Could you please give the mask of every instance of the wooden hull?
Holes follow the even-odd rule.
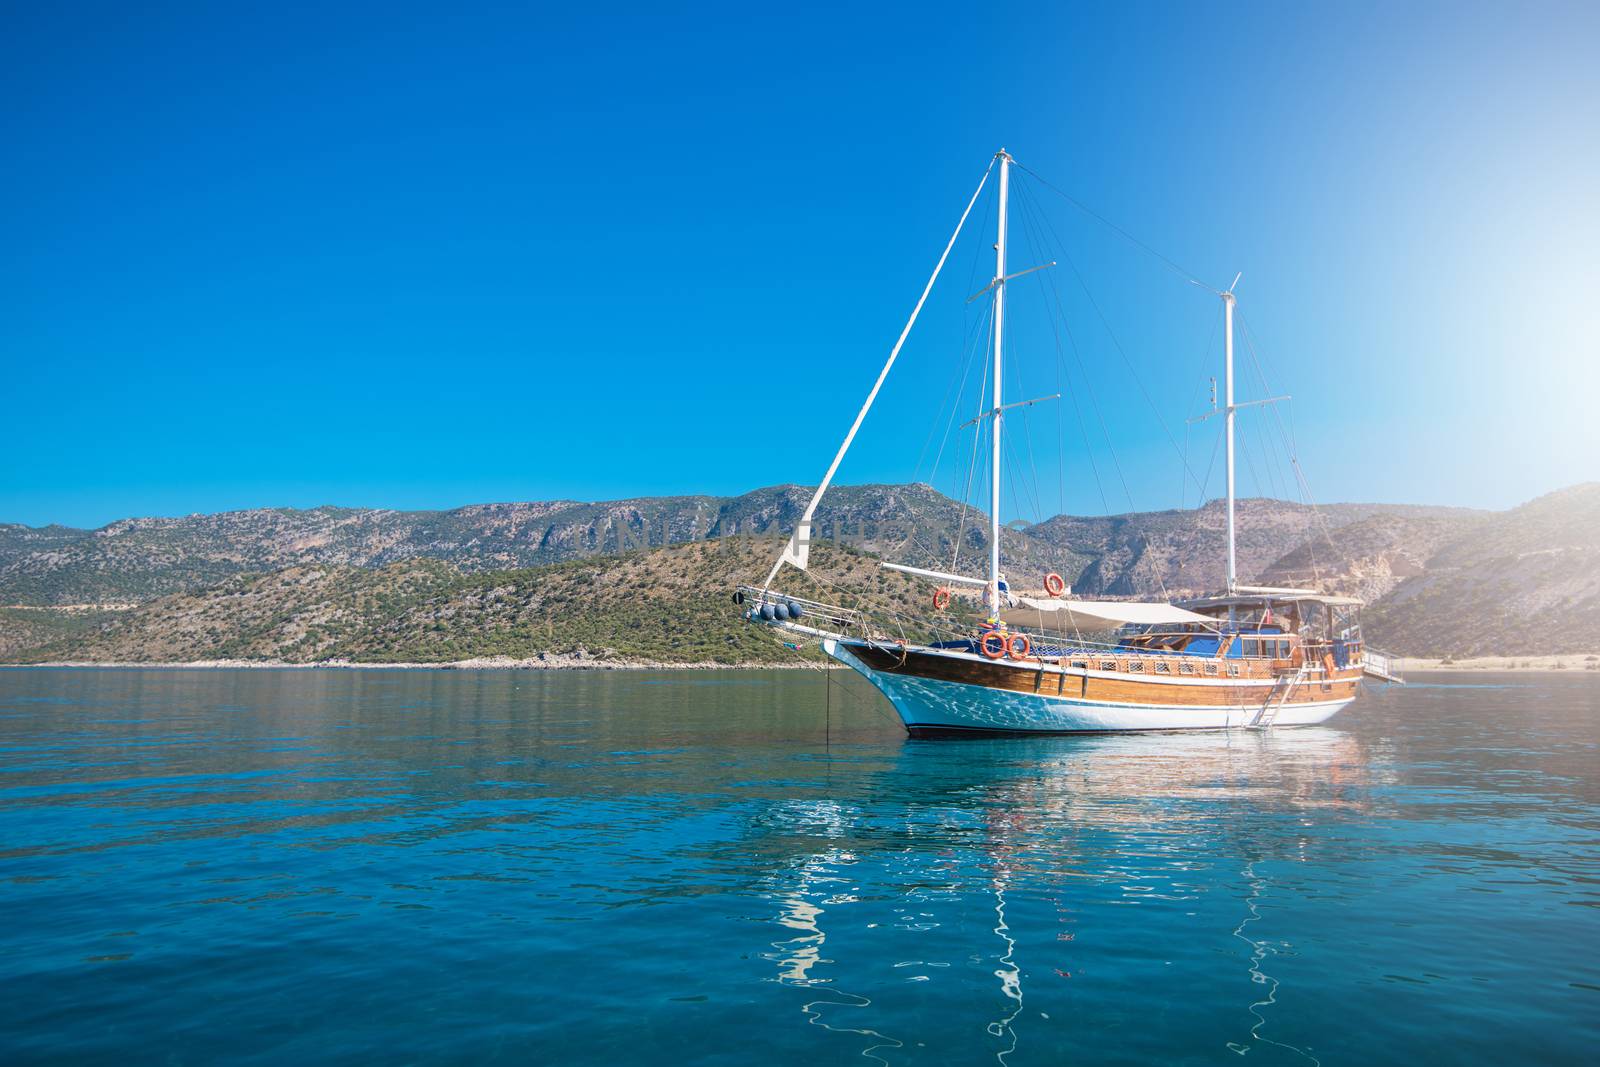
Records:
[[[902,649],[891,645],[829,639],[823,642],[825,652],[861,673],[892,702],[911,736],[945,736],[980,733],[1058,733],[1239,728],[1270,724],[1276,726],[1312,725],[1326,720],[1354,700],[1360,684],[1360,667],[1326,673],[1319,670],[1288,692],[1266,661],[1227,661],[1218,665],[1219,675],[1179,674],[1171,661],[1161,666],[1172,673],[1155,674],[1155,657],[1098,656],[1083,666],[1032,661],[991,661],[972,654],[945,650]],[[1240,672],[1236,678],[1226,675],[1229,665]]]

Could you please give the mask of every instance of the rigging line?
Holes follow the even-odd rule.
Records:
[[[1066,510],[1065,499],[1066,470],[1064,445],[1065,421],[1059,409],[1056,413],[1058,465],[1057,469],[1058,499],[1057,514],[1064,514]],[[1066,389],[1062,371],[1061,361],[1056,359],[1057,393],[1065,395]]]
[[[1017,464],[1013,463],[1007,465],[1007,477],[1014,500],[1022,500],[1022,495],[1018,489],[1016,470]],[[1004,548],[1004,535],[1010,528],[1002,522],[999,527],[1000,532],[1002,549]],[[1013,450],[1015,446],[1007,446],[1008,453]],[[1008,580],[1008,586],[1014,584]]]
[[[1058,504],[1056,514],[1064,514],[1066,510],[1065,499],[1065,478],[1064,421],[1058,410],[1056,419],[1057,433],[1057,460]],[[1036,262],[1045,262],[1045,257],[1039,255],[1036,237],[1036,227],[1028,215],[1027,207],[1019,197],[1020,214],[1023,221],[1023,235],[1032,260]],[[1053,321],[1051,323],[1058,351],[1055,363],[1058,396],[1067,393],[1067,386],[1064,377],[1064,363],[1059,354],[1059,334]],[[1042,280],[1036,280],[1046,316],[1050,318],[1050,304],[1042,298],[1045,296]]]
[[[1016,469],[1021,462],[1012,462],[1007,465],[1007,473],[1012,495],[1015,503],[1027,504],[1027,494],[1019,490],[1019,484]],[[1007,453],[1013,460],[1019,460],[1015,453],[1017,447],[1010,439],[1016,435],[1007,435],[1005,442]],[[1037,514],[1037,502],[1035,498],[1035,514]],[[1002,529],[1006,528],[1005,524],[1002,524]]]
[[[1298,459],[1298,448],[1294,422],[1294,410],[1292,400],[1289,404],[1288,431],[1290,443],[1293,447],[1290,456],[1291,467],[1302,489],[1303,501],[1310,506],[1318,522],[1324,529],[1324,535],[1328,540],[1331,548],[1331,532],[1327,530],[1327,525],[1318,508]],[[1314,537],[1311,550],[1313,575],[1319,586],[1322,581],[1321,569],[1316,552]]]
[[[1100,321],[1119,356],[1146,403],[1150,408],[1174,452],[1182,459],[1182,452],[1143,381],[1088,286],[1071,255],[1061,245],[1061,255],[1071,270]],[[1194,472],[1189,471],[1191,478]]]
[[[824,665],[825,685],[825,746],[831,753],[831,716],[832,662]]]
[[[967,355],[944,390],[944,400],[940,401],[938,411],[949,411],[951,417],[944,427],[944,434],[939,440],[939,453],[934,456],[933,469],[939,470],[939,460],[950,437],[950,424],[954,424],[955,414],[960,408],[960,402],[966,391],[966,383],[973,372],[973,358],[976,353],[976,332],[962,343]],[[917,478],[922,472],[922,460],[928,458],[928,449],[933,443],[933,436],[939,432],[939,419],[933,419],[928,426],[928,437],[922,439],[922,453],[917,453],[917,466],[912,467],[912,477]],[[933,478],[930,474],[927,485],[933,485]]]
[[[1060,319],[1067,334],[1074,360],[1087,392],[1115,471],[1123,488],[1130,512],[1135,510],[1129,484],[1110,436],[1108,427],[1090,376],[1085,371],[1079,348],[1064,309],[1060,294],[1051,271],[1038,273],[1045,276],[1060,313]],[[1026,189],[1026,183],[1018,183],[1018,189]],[[1108,505],[1105,513],[1111,514]]]
[[[960,391],[956,395],[940,446],[929,481],[929,485],[936,485],[937,474],[942,465],[942,458],[960,408],[962,397],[965,396],[972,363],[977,357],[979,347],[978,342],[988,335],[984,332],[974,332],[972,350],[969,354],[968,365],[963,375]],[[976,462],[976,440],[980,436],[976,431],[973,436],[974,445],[973,462]],[[984,381],[987,382],[987,364],[985,363]],[[969,468],[968,484],[970,489],[971,472]],[[980,395],[979,406],[981,410],[982,400]],[[982,322],[987,323],[987,315]]]
[[[1213,316],[1213,325],[1201,358],[1202,367],[1212,366],[1212,351],[1222,324]],[[1206,377],[1210,379],[1212,402],[1212,411],[1215,411],[1216,379],[1210,376],[1203,376],[1196,384],[1196,394],[1202,391]],[[1190,421],[1185,421],[1185,451],[1187,455],[1190,439]],[[1181,500],[1186,507],[1186,484],[1180,476]],[[1203,505],[1205,498],[1203,488],[1200,498],[1197,502],[1197,507]],[[1190,411],[1196,406],[1191,399]]]
[[[963,372],[961,392],[957,394],[952,412],[958,409],[970,369],[970,359],[977,354],[979,338],[987,339],[992,306],[986,302],[982,307],[976,322],[973,321],[973,310],[970,302],[964,302],[962,306],[964,345],[970,344],[972,348],[967,371]],[[983,214],[976,233],[991,232],[991,223],[998,211],[998,194],[984,201]],[[969,279],[965,292],[972,292],[975,287],[980,254],[984,247],[983,240],[973,241],[972,255],[969,262]],[[947,442],[950,428],[947,424],[945,436],[941,442],[940,451],[941,455]]]
[[[1201,363],[1203,367],[1210,365],[1211,351],[1221,327],[1220,323],[1213,319],[1213,325],[1202,354]],[[1186,420],[1184,440],[1185,467],[1191,443],[1191,430],[1192,420]],[[1187,482],[1180,475],[1180,507],[1187,508]],[[1210,378],[1213,412],[1215,409],[1215,378]],[[1197,508],[1205,503],[1204,486],[1202,486],[1200,496],[1197,502]],[[1196,381],[1196,394],[1201,393],[1203,386],[1203,378]],[[1194,410],[1196,405],[1192,397],[1188,410]]]
[[[1263,395],[1271,395],[1271,389],[1264,368],[1264,360],[1259,357],[1251,340],[1249,329],[1240,316],[1242,332],[1245,336],[1246,349],[1263,391]],[[1276,410],[1277,405],[1267,405],[1272,408],[1272,424],[1277,428],[1277,442],[1283,449],[1289,462],[1291,472],[1297,456],[1291,437],[1285,430],[1282,413]],[[1306,497],[1305,491],[1297,484],[1293,485],[1302,505],[1310,506],[1311,502]],[[1318,568],[1313,560],[1314,573]]]
[[[972,335],[967,360],[960,379],[960,387],[955,393],[953,401],[947,396],[945,403],[949,407],[950,413],[930,475],[929,484],[933,485],[942,461],[943,455],[960,409],[961,400],[965,395],[973,364],[977,357],[981,339],[985,335],[975,330]],[[986,325],[988,321],[987,316],[980,321],[979,325]]]
[[[1067,470],[1066,430],[1058,413],[1056,417],[1056,514],[1060,515],[1067,510],[1067,496],[1066,492]],[[1039,262],[1044,262],[1035,249],[1034,234],[1025,210],[1018,212],[1022,217],[1022,238],[1029,251],[1029,258]],[[1062,381],[1060,358],[1056,362],[1056,395],[1066,394],[1066,382]],[[1036,499],[1040,493],[1038,482],[1038,465],[1034,465],[1034,493]],[[1035,500],[1040,506],[1035,512],[1035,522],[1042,522],[1044,517],[1042,502]],[[1042,300],[1046,318],[1050,317],[1050,302]],[[1029,438],[1029,462],[1034,462],[1034,452],[1032,448],[1032,438]],[[1026,423],[1027,408],[1021,408]],[[1023,205],[1018,199],[1018,207]]]
[[[926,455],[939,428],[936,419],[930,421],[929,427],[912,472],[912,481],[920,481]],[[963,374],[967,368],[965,362],[957,361],[955,369],[946,387],[945,394],[937,410],[941,412],[950,406],[952,396],[963,379]]]
[[[1040,224],[1053,238],[1055,247],[1059,248],[1061,259],[1065,260],[1113,344],[1152,412],[1189,476],[1194,479],[1193,472],[1188,470],[1186,459],[1178,448],[1174,438],[1119,341],[1085,281],[1074,260],[1040,208],[1035,203],[1031,205]],[[1137,510],[1128,482],[1113,447],[1111,455],[1122,482],[1130,513]],[[1170,599],[1170,594],[1159,568],[1154,574],[1163,598]],[[1028,191],[1018,198],[1032,202],[1032,192]],[[1109,446],[1110,442],[1109,433],[1105,426],[1102,413],[1101,422]],[[1026,183],[1018,183],[1019,187],[1026,189]],[[1091,400],[1095,396],[1091,389]],[[1057,298],[1059,305],[1059,292]]]
[[[970,501],[973,480],[982,437],[981,429],[985,425],[981,420],[977,424],[981,431],[973,434],[973,445],[965,489],[960,502],[961,508],[957,534],[954,544],[950,572],[959,573],[957,566],[963,539]],[[989,361],[985,360],[983,364],[983,374],[978,397],[978,411],[981,416],[988,386]]]
[[[1044,301],[1056,350],[1057,373],[1060,390],[1068,395],[1073,408],[1075,419],[1102,505],[1103,513],[1107,515],[1111,513],[1107,496],[1076,390],[1069,390],[1066,385],[1066,350],[1061,341],[1061,333],[1065,329],[1073,354],[1073,359],[1083,380],[1113,463],[1117,464],[1115,449],[1112,445],[1092,387],[1083,369],[1075,338],[1053,279],[1043,277],[1050,272],[1037,272],[1035,276],[1041,297],[1045,297],[1046,284],[1054,298],[1055,309],[1060,315],[1050,313],[1051,303]],[[1019,213],[1024,220],[1024,229],[1030,244],[1030,251],[1035,251],[1029,226],[1031,208],[1029,196],[1019,196],[1019,205],[1022,209]],[[1065,463],[1064,454],[1059,476],[1063,485],[1062,495],[1064,500]],[[1019,183],[1019,190],[1026,187]]]
[[[1241,326],[1241,332],[1245,339],[1246,349],[1263,390],[1263,395],[1271,395],[1271,389],[1264,371],[1263,361],[1259,358],[1253,343],[1253,334],[1241,313],[1236,310],[1236,314]],[[1274,409],[1272,413],[1282,443],[1291,460],[1297,456],[1297,450],[1290,435],[1286,433],[1282,415],[1276,409],[1277,405],[1267,405]]]
[[[1045,179],[1040,175],[1013,159],[1013,165],[1068,201],[1072,205],[1109,228],[1148,254],[1159,260],[1186,282],[1206,290],[1220,297],[1222,292],[1200,281],[1191,273],[1131,234],[1126,230],[1107,219]]]
[[[1209,480],[1214,469],[1217,456],[1223,437],[1224,429],[1220,424],[1213,439],[1213,445],[1207,467],[1204,485],[1202,489],[1202,497],[1197,507],[1204,506],[1208,499]]]
[[[1241,421],[1238,425],[1239,429],[1239,452],[1244,458],[1257,498],[1263,495],[1262,481],[1256,469],[1250,438]]]
[[[1023,438],[1026,449],[1032,480],[1032,489],[1034,524],[1044,519],[1040,485],[1034,448],[1031,436],[1031,425],[1028,418],[1027,408],[1022,408],[1018,410],[1022,417]]]
[[[1033,514],[1035,524],[1045,518],[1041,495],[1041,485],[1038,474],[1035,449],[1032,437],[1028,406],[1017,409],[1022,418],[1022,434],[1032,478]],[[1017,377],[1018,395],[1023,396],[1027,395],[1022,389],[1020,369],[1017,369],[1017,361],[1013,360],[1011,364]],[[1028,239],[1026,223],[1024,229],[1024,237],[1031,250],[1032,242]]]
[[[1066,259],[1067,263],[1078,282],[1078,288],[1082,288],[1083,292],[1101,321],[1101,325],[1105,327],[1107,335],[1117,349],[1118,354],[1122,355],[1123,365],[1127,365],[1131,377],[1146,401],[1155,415],[1155,420],[1165,433],[1166,438],[1178,455],[1182,460],[1182,451],[1178,451],[1178,444],[1166,427],[1166,423],[1152,401],[1141,380],[1128,359],[1128,354],[1122,350],[1122,346],[1106,321],[1106,317],[1094,300],[1094,295],[1083,280],[1083,275],[1078,273],[1077,265],[1067,253],[1066,247],[1059,236],[1050,224],[1050,220],[1038,208],[1037,203],[1034,203],[1035,217],[1042,228],[1047,230],[1054,239],[1054,245],[1061,249],[1062,259]],[[1123,492],[1128,500],[1128,510],[1135,510],[1133,499],[1133,493],[1128,486],[1128,478],[1122,468],[1122,459],[1118,459],[1117,450],[1110,440],[1110,429],[1106,425],[1106,415],[1099,405],[1098,395],[1094,394],[1093,380],[1083,368],[1082,355],[1078,350],[1077,337],[1072,331],[1072,327],[1067,322],[1066,307],[1061,301],[1061,293],[1056,286],[1053,276],[1050,280],[1051,291],[1056,299],[1056,304],[1061,310],[1062,325],[1066,326],[1067,338],[1072,344],[1072,353],[1078,364],[1078,373],[1083,374],[1083,383],[1090,396],[1090,402],[1094,409],[1094,416],[1098,419],[1102,437],[1106,438],[1106,450],[1109,451],[1112,464],[1117,470],[1117,476],[1122,484]],[[1024,192],[1023,199],[1032,200],[1032,192]],[[1027,182],[1019,182],[1018,187],[1023,190],[1027,189]],[[1194,479],[1194,472],[1188,470],[1189,477]],[[1111,511],[1107,506],[1107,515]]]
[[[990,233],[995,231],[995,226],[990,224],[995,220],[998,208],[998,194],[985,201],[984,214],[979,226],[974,232],[979,233]],[[969,269],[969,280],[966,292],[973,292],[977,276],[976,272],[981,252],[985,247],[985,243],[980,239],[974,243],[973,252]]]
[[[1180,475],[1180,509],[1186,509],[1187,505],[1187,483]],[[1184,434],[1184,447],[1185,461],[1187,462],[1190,444],[1190,426],[1186,422]]]
[[[972,308],[968,302],[962,305],[963,319],[964,346],[971,345],[972,351],[968,356],[968,364],[961,377],[961,389],[963,393],[970,373],[971,360],[977,349],[977,339],[986,335],[986,324],[992,312],[992,305],[985,304],[976,322],[972,322]],[[969,265],[969,281],[965,292],[973,291],[980,254],[984,246],[982,240],[973,241],[973,250]],[[984,202],[983,217],[976,233],[988,232],[990,220],[997,210],[998,196],[993,196]],[[924,445],[916,470],[920,471],[921,463],[937,423],[930,425],[929,436]],[[941,455],[949,433],[947,424],[945,438],[941,442],[940,451]],[[955,396],[955,404],[959,406],[961,391]],[[952,401],[947,394],[945,405]],[[929,485],[933,484],[933,478],[930,474]],[[936,457],[935,469],[939,463]]]
[[[1011,469],[1011,481],[1014,507],[1027,505],[1031,496],[1032,511],[1036,522],[1041,515],[1042,509],[1038,495],[1037,465],[1034,459],[1027,405],[1015,408],[1015,414],[1021,417],[1020,433],[1005,434],[1004,440],[1010,450],[1007,454],[1019,461],[1024,457],[1020,453],[1025,453],[1033,479],[1033,484],[1028,486],[1025,479],[1020,483],[1024,489],[1030,489],[1030,493],[1019,492],[1015,469],[1020,463],[1014,464]],[[1007,358],[1005,366],[1009,368],[1013,378],[1011,385],[1014,396],[1025,396],[1019,360]]]
[[[1286,484],[1280,487],[1280,473],[1278,465],[1279,456],[1275,447],[1279,442],[1274,440],[1268,427],[1257,427],[1256,434],[1263,458],[1263,465],[1266,472],[1269,485],[1274,498],[1285,500],[1290,498],[1289,488]]]
[[[1289,430],[1286,435],[1281,416],[1274,412],[1280,434],[1285,437],[1291,467],[1295,473],[1302,496],[1302,502],[1311,508],[1315,520],[1328,544],[1333,545],[1332,532],[1312,492],[1299,461],[1297,442],[1293,433],[1293,408],[1290,400]],[[1241,333],[1252,362],[1262,379],[1264,390],[1266,386],[1265,376],[1253,342],[1253,332],[1247,322],[1236,310],[1241,326]],[[1309,539],[1313,575],[1319,586],[1322,580],[1321,567],[1318,561],[1316,549],[1316,537]]]
[[[1277,457],[1267,445],[1273,443],[1269,426],[1257,428],[1257,436],[1265,441],[1259,441],[1263,467],[1266,472],[1267,488],[1276,499],[1288,499],[1281,495],[1277,477],[1276,461]],[[1252,348],[1247,344],[1247,350],[1261,386],[1263,396],[1271,396],[1271,391],[1261,365]],[[1245,428],[1245,422],[1239,422],[1242,433]]]

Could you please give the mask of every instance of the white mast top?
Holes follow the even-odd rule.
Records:
[[[1002,365],[1009,171],[1012,160],[1003,147],[996,156],[1000,164],[998,194],[998,231],[996,245],[996,268],[994,286],[993,373],[993,401],[991,486],[990,561],[988,595],[991,620],[998,623],[1003,607],[1000,589],[1000,554],[1002,459]]]

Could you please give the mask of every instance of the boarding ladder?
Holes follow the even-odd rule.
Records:
[[[1250,729],[1263,729],[1270,728],[1295,690],[1305,679],[1310,669],[1308,665],[1302,665],[1293,672],[1280,675],[1274,687],[1270,690],[1266,701],[1253,720],[1247,724]]]

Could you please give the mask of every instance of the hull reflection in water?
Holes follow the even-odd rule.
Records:
[[[896,799],[891,811],[857,808],[831,800],[795,801],[760,827],[762,854],[784,858],[768,882],[776,922],[789,936],[770,943],[776,981],[807,990],[798,1010],[809,1024],[861,1038],[860,1054],[873,1062],[897,1062],[894,1050],[910,1048],[907,1035],[888,1036],[908,990],[956,977],[990,994],[992,1012],[981,1033],[918,1033],[915,1045],[969,1049],[978,1044],[1001,1063],[1026,1048],[1031,1029],[1059,1036],[1045,1013],[1027,1011],[1029,985],[1071,983],[1086,945],[1105,953],[1105,939],[1127,939],[1126,954],[1153,977],[1165,964],[1162,945],[1144,945],[1138,908],[1179,909],[1203,921],[1195,935],[1243,946],[1194,980],[1237,986],[1237,1012],[1218,1042],[1240,1054],[1260,1045],[1317,1060],[1273,1026],[1281,979],[1269,976],[1264,961],[1289,947],[1268,934],[1273,881],[1262,869],[1317,859],[1320,842],[1290,829],[1312,810],[1363,816],[1372,783],[1367,754],[1350,734],[1315,727],[1283,734],[1176,734],[1159,737],[1091,736],[1048,742],[998,739],[965,747],[907,746],[871,792]],[[870,999],[858,990],[872,959],[892,959]],[[855,891],[866,882],[905,886],[899,896],[864,897]],[[987,922],[971,922],[977,898],[990,902]],[[787,835],[807,850],[789,855],[774,838]],[[851,974],[854,991],[833,987],[834,979]]]

